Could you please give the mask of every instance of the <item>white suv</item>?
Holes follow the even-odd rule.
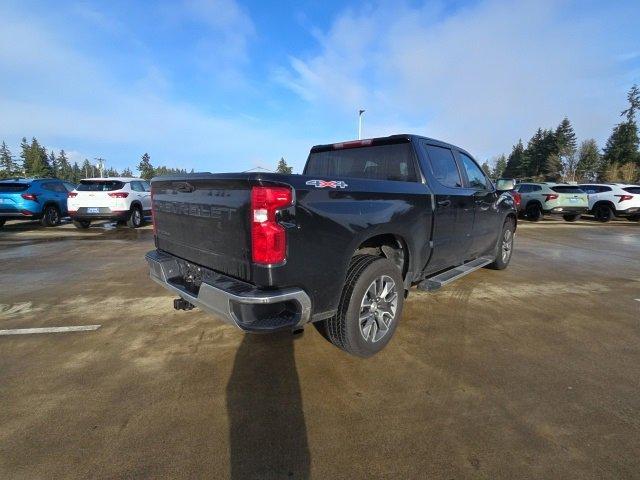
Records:
[[[611,220],[615,217],[626,217],[632,221],[640,221],[640,186],[636,185],[620,184],[581,184],[580,187],[588,196],[589,211],[594,215],[596,219],[602,222],[607,222]]]
[[[81,180],[77,188],[68,194],[67,204],[69,214],[76,228],[88,229],[92,220],[109,220],[125,223],[132,228],[137,228],[143,224],[145,215],[151,215],[151,191],[149,183],[142,179],[123,177],[112,177],[108,178],[92,178]]]

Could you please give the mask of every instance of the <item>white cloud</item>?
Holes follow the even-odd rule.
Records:
[[[275,164],[282,154],[300,168],[310,143],[301,138],[283,139],[281,132],[288,130],[287,126],[252,118],[237,111],[233,116],[216,115],[195,106],[171,97],[168,82],[160,67],[152,65],[138,80],[121,81],[100,58],[91,58],[78,52],[71,39],[52,29],[44,22],[32,17],[27,20],[0,8],[0,63],[3,73],[0,77],[0,133],[11,143],[23,136],[35,136],[45,145],[62,145],[69,150],[81,150],[81,158],[106,157],[109,163],[117,168],[134,167],[140,158],[124,156],[120,152],[149,151],[154,162],[176,167],[215,171],[243,170],[257,163]],[[240,31],[251,32],[252,26],[244,20],[239,10],[234,12],[231,1],[193,3],[206,21],[222,29],[227,22],[240,22]],[[245,42],[230,31],[223,35],[241,51]],[[222,8],[220,13],[226,20],[215,18],[216,7]],[[208,18],[205,8],[212,8]]]
[[[460,144],[482,157],[508,150],[520,136],[527,140],[538,126],[553,127],[567,114],[581,137],[593,136],[603,143],[624,104],[624,93],[633,80],[618,61],[619,57],[637,47],[638,35],[626,18],[632,13],[640,14],[637,4],[588,10],[566,2],[532,0],[523,2],[489,0],[450,12],[430,4],[420,7],[383,3],[371,9],[344,12],[319,39],[319,53],[306,57],[292,57],[288,68],[277,70],[273,78],[318,108],[339,109],[350,115],[360,107],[367,108],[368,119],[379,125],[423,125],[418,132]]]

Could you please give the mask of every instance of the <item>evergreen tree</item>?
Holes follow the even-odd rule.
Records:
[[[595,181],[600,169],[601,158],[597,144],[594,139],[589,139],[582,142],[578,150],[578,161],[576,167],[576,178],[587,181]]]
[[[488,162],[486,161],[484,161],[481,166],[481,167],[485,174],[489,177],[491,177],[491,168]]]
[[[577,147],[577,141],[575,132],[568,118],[566,116],[558,126],[555,132],[555,137],[558,149],[558,154],[562,157],[570,156],[576,153]]]
[[[293,169],[292,167],[288,166],[284,158],[282,156],[278,163],[276,171],[277,173],[286,174],[291,174]]]
[[[84,176],[80,167],[77,162],[74,162],[72,169],[72,179],[73,183],[79,183],[82,178],[84,178]]]
[[[505,155],[501,154],[496,158],[494,168],[492,173],[492,177],[496,179],[502,178],[507,165],[507,159]]]
[[[110,167],[106,169],[105,170],[105,176],[108,177],[118,177],[120,176],[119,172],[114,168]]]
[[[11,152],[4,141],[0,147],[0,178],[7,178],[15,176],[19,174],[17,165],[13,157]]]
[[[26,147],[26,151],[23,150],[26,175],[30,177],[40,178],[51,177],[51,166],[49,163],[49,158],[45,148],[39,144],[36,138],[32,138],[31,144]]]
[[[30,147],[25,137],[23,137],[21,141],[20,147],[21,151],[20,156],[22,164],[22,174],[27,177],[27,173],[30,169],[29,162],[29,157]]]
[[[154,175],[154,169],[150,161],[150,157],[148,153],[144,153],[138,166],[138,169],[140,173],[140,177],[146,180],[150,180]]]
[[[502,174],[503,177],[510,178],[520,178],[526,176],[526,171],[528,167],[528,162],[522,140],[520,140],[517,144],[513,146],[512,152],[507,159],[505,168]]]
[[[73,181],[73,171],[71,166],[69,163],[64,150],[60,150],[57,160],[58,174],[59,178],[64,180]]]
[[[621,116],[627,117],[625,121],[615,126],[611,135],[607,141],[603,155],[603,170],[608,165],[615,163],[622,164],[629,162],[634,162],[640,164],[639,139],[637,125],[635,119],[636,112],[640,109],[640,90],[636,84],[628,91],[627,99],[630,107],[621,112]]]
[[[122,175],[124,177],[133,177],[133,174],[129,167],[128,167],[123,170]]]
[[[48,159],[50,167],[51,172],[51,176],[54,178],[62,178],[58,175],[60,175],[58,163],[57,159],[53,150],[51,150]]]
[[[93,166],[89,163],[88,159],[85,158],[85,159],[81,167],[81,175],[83,175],[83,178],[91,178],[95,176]]]

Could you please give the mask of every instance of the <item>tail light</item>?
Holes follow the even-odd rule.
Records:
[[[108,196],[114,198],[127,198],[129,194],[128,192],[115,192],[113,193],[108,193]]]
[[[627,201],[633,199],[633,195],[616,195],[614,196],[619,197],[619,199],[618,203],[620,203],[624,201]]]
[[[69,197],[67,198],[74,198],[78,196],[77,192],[69,192],[67,196]]]
[[[155,214],[154,193],[153,185],[151,188],[150,198],[151,200],[151,210],[152,222],[154,238],[156,237],[157,233],[157,228]]]
[[[265,264],[274,264],[283,262],[286,258],[286,231],[276,220],[276,211],[292,204],[292,192],[290,188],[284,187],[267,187],[257,186],[252,188],[251,195],[251,226],[252,248],[252,259],[254,263]]]
[[[554,200],[558,198],[558,194],[545,194],[545,202],[547,202],[551,200]]]
[[[35,194],[27,193],[23,193],[22,192],[21,197],[26,200],[37,201],[37,197]]]
[[[520,207],[521,203],[521,195],[519,192],[515,191],[512,192],[512,193],[516,207]]]

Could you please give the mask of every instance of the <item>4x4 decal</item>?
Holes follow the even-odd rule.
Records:
[[[333,188],[346,188],[348,185],[343,181],[339,181],[331,180],[333,181],[317,180],[310,180],[305,183],[308,185],[313,186],[317,188],[326,188],[324,187]]]

